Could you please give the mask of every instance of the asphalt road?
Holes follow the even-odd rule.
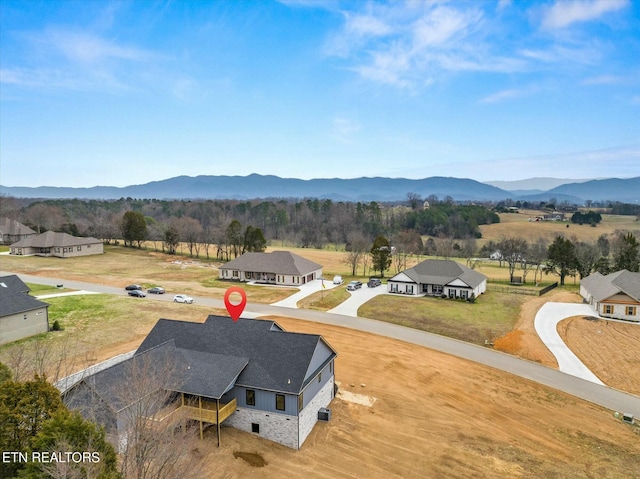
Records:
[[[435,350],[501,370],[564,392],[614,411],[631,414],[640,419],[640,397],[582,379],[548,367],[487,348],[414,329],[370,319],[308,310],[283,307],[248,302],[245,308],[246,316],[254,317],[258,315],[277,315],[349,328],[389,337]],[[23,281],[38,284],[54,285],[61,284],[68,288],[126,296],[127,292],[122,288],[116,288],[98,284],[19,274]],[[193,297],[196,304],[220,308],[224,308],[224,300],[202,297]],[[173,294],[168,293],[163,295],[149,295],[145,298],[131,298],[132,301],[156,300],[161,301],[172,301]],[[0,275],[15,274],[10,272],[1,271]]]

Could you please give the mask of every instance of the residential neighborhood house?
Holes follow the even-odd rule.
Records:
[[[62,258],[101,254],[105,251],[101,240],[91,237],[76,237],[65,233],[49,231],[44,233],[18,241],[10,246],[10,255],[23,255],[52,256]]]
[[[445,296],[449,298],[469,299],[472,294],[477,297],[486,291],[487,277],[482,274],[452,260],[438,260],[428,259],[394,276],[388,280],[387,289],[389,293],[406,294],[416,296]]]
[[[296,449],[300,448],[318,420],[334,397],[334,362],[337,352],[319,335],[286,332],[274,321],[243,319],[234,322],[230,318],[210,315],[204,323],[160,319],[132,357],[109,368],[83,378],[63,395],[66,404],[86,414],[90,412],[105,426],[110,437],[121,449],[126,440],[128,413],[144,399],[130,396],[126,400],[121,393],[125,389],[132,390],[137,378],[130,375],[136,364],[148,364],[137,375],[140,380],[148,378],[151,364],[168,377],[163,368],[176,372],[170,385],[154,386],[172,391],[166,403],[149,411],[155,421],[180,413],[199,424],[201,436],[204,425],[216,425],[219,443],[221,423]],[[146,396],[153,392],[147,389],[141,394]]]
[[[260,283],[293,286],[297,286],[318,279],[322,278],[322,266],[288,251],[275,251],[270,253],[256,252],[248,252],[221,266],[219,270],[219,279],[241,281],[254,281]]]
[[[610,318],[633,321],[640,321],[640,273],[636,273],[625,270],[621,270],[607,275],[596,272],[581,280],[580,285],[580,293],[586,303],[590,304],[600,316]]]
[[[15,275],[0,276],[0,345],[49,331],[48,314],[48,304],[38,300],[29,295],[30,288]]]
[[[0,220],[0,244],[9,245],[18,241],[36,236],[36,232],[27,226],[13,219],[2,217]]]

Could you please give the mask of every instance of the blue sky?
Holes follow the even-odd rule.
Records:
[[[640,1],[421,1],[417,2],[271,1],[24,1],[2,0],[0,7],[0,183],[6,186],[125,186],[178,176],[271,174],[302,179],[374,176],[415,178],[449,176],[487,181],[545,177],[568,178],[627,177],[640,176]]]

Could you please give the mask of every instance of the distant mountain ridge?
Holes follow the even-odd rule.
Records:
[[[143,198],[166,199],[236,199],[243,200],[263,198],[327,198],[337,201],[404,201],[409,192],[420,194],[424,199],[433,194],[441,199],[449,196],[458,201],[498,201],[508,199],[516,200],[545,201],[551,198],[581,204],[586,200],[608,200],[634,203],[640,201],[640,178],[593,180],[580,183],[564,184],[545,192],[536,192],[532,195],[516,195],[512,192],[470,179],[443,177],[433,177],[421,179],[366,177],[351,179],[317,179],[305,180],[267,175],[252,174],[247,176],[181,176],[143,184],[120,187],[99,186],[87,188],[47,187],[10,187],[0,186],[0,194],[17,197],[57,199],[66,198],[95,199]]]

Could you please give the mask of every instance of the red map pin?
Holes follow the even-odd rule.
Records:
[[[246,305],[247,300],[245,291],[242,288],[233,286],[227,289],[224,296],[224,300],[226,308],[229,314],[234,321],[237,321],[241,315]],[[230,298],[231,293],[239,293],[241,297],[240,303],[236,304],[231,303]]]

